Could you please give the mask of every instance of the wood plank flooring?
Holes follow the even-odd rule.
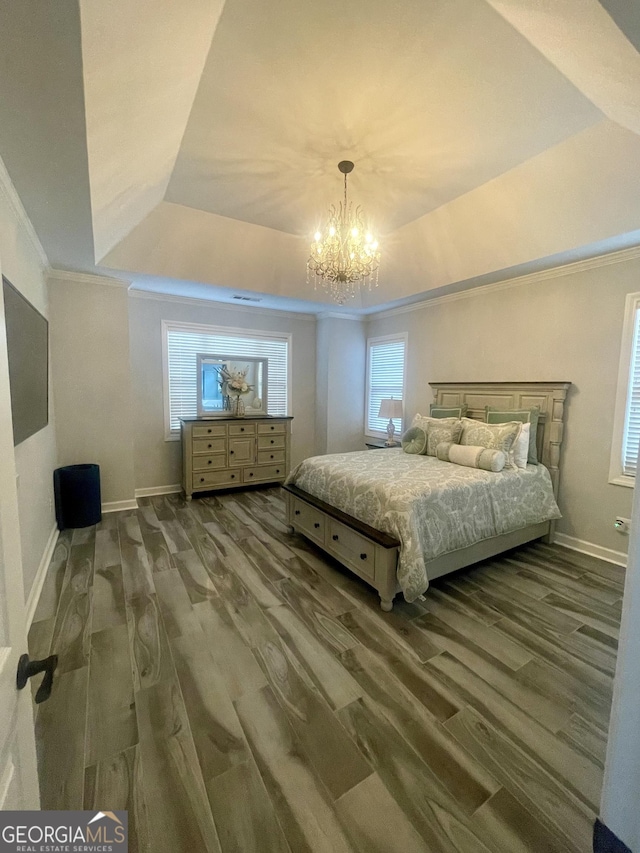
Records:
[[[132,853],[360,851],[367,853],[588,852],[601,786],[624,578],[622,569],[556,546],[532,544],[434,582],[423,601],[409,604],[398,598],[392,613],[382,613],[376,593],[285,527],[284,500],[277,488],[184,501],[179,495],[144,499],[138,510],[108,515],[95,527],[61,533],[29,636],[31,656],[60,655],[52,698],[37,709],[36,725],[43,809],[128,809]]]

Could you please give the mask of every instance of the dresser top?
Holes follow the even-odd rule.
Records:
[[[198,423],[227,422],[279,420],[292,420],[294,416],[251,415],[242,417],[224,416],[217,416],[207,417],[209,418],[197,417],[190,417],[180,418],[180,421],[186,423]]]

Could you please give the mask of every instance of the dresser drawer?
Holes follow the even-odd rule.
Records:
[[[256,425],[248,423],[246,424],[228,424],[228,432],[229,436],[242,436],[255,435],[256,429]]]
[[[282,465],[276,465],[247,468],[243,468],[243,479],[244,483],[272,481],[285,478],[285,467],[283,463]]]
[[[285,445],[285,434],[277,435],[270,436],[258,436],[258,450],[277,449],[284,449]]]
[[[272,450],[270,451],[259,451],[257,457],[258,464],[281,463],[285,462],[285,450]]]
[[[234,471],[225,470],[221,471],[204,471],[193,474],[193,490],[203,490],[209,488],[214,488],[225,485],[231,485],[242,483],[241,471]]]
[[[306,535],[313,539],[317,540],[320,544],[324,544],[325,532],[327,520],[324,514],[312,507],[296,499],[294,500],[293,517],[293,522],[294,526]]]
[[[213,470],[225,468],[227,467],[227,457],[224,453],[208,457],[202,456],[194,456],[192,462],[192,467],[194,472],[199,471]]]
[[[192,445],[193,455],[205,455],[210,456],[217,453],[222,453],[226,452],[226,438],[211,438],[209,439],[197,439],[193,440]]]
[[[351,569],[364,578],[373,580],[375,573],[375,548],[374,544],[348,527],[330,518],[327,544],[338,556],[340,560],[345,562]]]
[[[225,424],[210,425],[203,425],[193,426],[192,433],[193,438],[210,437],[225,437],[227,433],[227,428]]]
[[[258,431],[258,435],[277,434],[285,434],[285,422],[278,422],[276,423],[257,424]]]

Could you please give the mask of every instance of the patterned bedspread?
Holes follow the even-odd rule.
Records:
[[[494,473],[457,465],[429,456],[406,454],[399,447],[319,456],[306,459],[291,472],[287,481],[348,514],[398,539],[401,543],[397,578],[407,600],[412,601],[427,589],[428,579],[424,563],[445,553],[466,547],[485,539],[534,524],[561,517],[553,492],[549,473],[543,465],[528,465],[526,470],[512,470]]]

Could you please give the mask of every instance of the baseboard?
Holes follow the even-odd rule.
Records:
[[[593,842],[593,847],[594,853],[633,853],[609,828],[597,818],[594,825]]]
[[[139,489],[135,489],[135,496],[136,498],[179,493],[183,490],[181,484],[176,484],[172,485],[141,488]]]
[[[58,539],[59,531],[55,523],[51,531],[35,576],[26,604],[26,612],[27,630],[30,628],[32,623],[45,580],[50,562]]]
[[[133,499],[102,503],[101,509],[103,514],[125,510],[138,509],[137,499]]]
[[[554,543],[585,554],[596,557],[605,561],[626,567],[627,563],[627,555],[626,553],[603,547],[587,541],[578,539],[556,531],[553,538]]]

